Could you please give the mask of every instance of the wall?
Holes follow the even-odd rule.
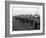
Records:
[[[6,38],[4,37],[5,36],[5,0],[0,0],[0,38]],[[45,35],[40,35],[40,36],[25,36],[25,37],[16,37],[16,38],[46,38],[46,26],[45,26]],[[46,0],[16,0],[16,1],[40,2],[41,3],[43,2],[43,3],[46,3]],[[46,10],[46,4],[45,4],[45,10]],[[46,23],[46,20],[45,20],[45,23]],[[46,15],[46,13],[45,14]],[[45,18],[46,19],[46,17]],[[45,11],[46,12],[46,11]],[[45,25],[46,25],[46,24]],[[15,38],[15,37],[14,37]]]

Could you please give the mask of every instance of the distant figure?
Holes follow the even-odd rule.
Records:
[[[25,18],[23,18],[22,21],[23,25],[25,22]]]
[[[38,29],[36,30],[40,29],[40,20],[36,20],[38,21],[35,21],[35,29]]]
[[[33,22],[33,18],[31,18],[30,23],[31,21],[31,26],[33,26],[34,20]]]
[[[29,23],[28,19],[26,17],[26,23]]]

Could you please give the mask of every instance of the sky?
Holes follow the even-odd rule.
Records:
[[[28,15],[32,14],[33,15],[37,14],[40,15],[40,14],[39,10],[40,11],[39,7],[35,7],[30,5],[30,6],[19,5],[15,5],[14,7],[13,5],[13,14],[12,12],[13,16],[22,15]]]

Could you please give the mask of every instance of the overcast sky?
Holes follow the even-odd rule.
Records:
[[[40,15],[39,9],[40,11],[40,9],[36,7],[27,7],[29,6],[25,7],[27,6],[23,6],[19,5],[21,6],[14,6],[13,9],[13,14],[12,12],[13,16],[22,15],[27,15],[28,13],[28,15],[32,14],[32,15],[36,14]]]

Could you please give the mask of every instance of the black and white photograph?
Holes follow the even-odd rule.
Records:
[[[42,22],[43,20],[42,20],[43,18],[42,17],[43,16],[43,12],[42,12],[43,9],[42,9],[42,6],[36,6],[36,5],[19,5],[19,4],[11,4],[10,7],[11,10],[10,11],[11,13],[10,13],[12,16],[11,16],[11,19],[10,19],[11,21],[10,21],[11,22],[11,27],[13,28],[11,30],[15,32],[24,31],[23,34],[25,31],[31,31],[31,33],[36,32],[37,33],[39,31],[39,32],[41,31],[42,32]],[[32,32],[32,31],[34,31]],[[30,32],[29,33],[30,33]]]
[[[14,8],[13,6],[12,18],[12,28],[13,26],[12,30],[14,31],[18,31],[29,30],[40,30],[40,11],[39,13],[40,9],[37,7],[25,7],[19,6],[15,6]]]
[[[44,3],[39,3],[27,2],[21,2],[17,1],[19,2],[15,1],[9,1],[11,2],[6,2],[7,6],[6,4],[6,12],[7,10],[6,15],[6,19],[7,17],[6,22],[6,26],[7,24],[6,29],[7,27],[6,31],[7,30],[6,34],[11,34],[10,35],[11,37],[11,35],[16,36],[22,36],[26,35],[24,36],[29,35],[40,35],[44,34]],[[6,35],[8,36],[10,36],[8,35]]]

